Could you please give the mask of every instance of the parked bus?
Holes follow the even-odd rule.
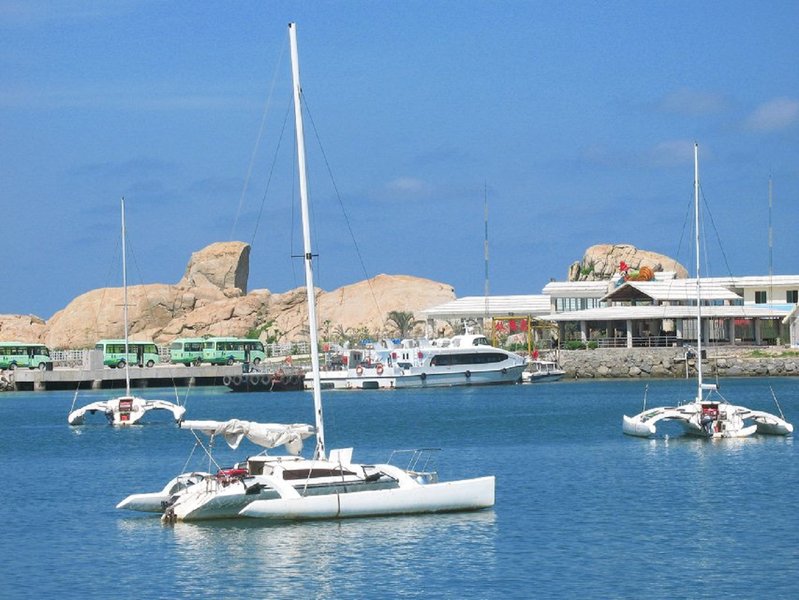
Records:
[[[95,348],[103,352],[103,364],[111,367],[124,368],[126,364],[151,367],[160,362],[157,346],[152,342],[132,341],[128,341],[128,353],[125,352],[125,340],[114,339],[97,341]]]
[[[48,370],[52,370],[52,361],[49,350],[45,345],[14,341],[10,342],[0,342],[0,369],[14,369],[18,367],[26,367],[31,369]]]
[[[215,338],[209,338],[204,341],[203,358],[203,362],[207,362],[213,364],[232,364],[235,362],[247,362],[257,365],[266,358],[263,345],[259,340],[217,337]]]
[[[192,364],[199,365],[202,361],[204,346],[206,340],[203,338],[178,338],[171,343],[169,350],[172,364],[183,364],[188,367]]]

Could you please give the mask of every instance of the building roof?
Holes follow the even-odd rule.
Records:
[[[545,285],[542,291],[544,294],[553,297],[582,298],[598,298],[604,296],[608,291],[611,282],[607,280],[598,280],[596,281],[556,282],[551,282]]]
[[[741,276],[719,277],[702,277],[703,281],[709,281],[726,287],[749,288],[757,287],[762,288],[772,286],[795,286],[799,287],[799,275],[761,275],[757,276]]]
[[[551,311],[550,298],[544,295],[512,295],[510,296],[472,296],[460,298],[450,302],[420,311],[425,318],[447,320],[468,317],[479,317],[487,314],[491,316],[531,316],[535,317],[548,316]]]
[[[567,312],[549,315],[545,318],[558,322],[603,321],[616,321],[658,319],[677,319],[696,318],[697,306],[677,305],[666,306],[658,305],[647,306],[614,306]],[[726,305],[722,306],[702,306],[702,318],[774,318],[783,319],[789,312],[788,310],[748,305]]]
[[[799,289],[799,275],[765,275],[763,276],[712,277],[702,277],[703,286],[718,286],[726,288],[763,288],[771,286],[795,286]],[[595,281],[551,282],[545,285],[542,292],[553,297],[584,298],[599,298],[605,296],[611,290],[612,280],[598,280]],[[683,285],[690,287],[695,285],[695,278],[677,279],[659,279],[656,272],[656,280],[648,282],[634,282],[637,283]]]
[[[695,301],[696,295],[696,279],[680,279],[665,281],[628,281],[611,291],[600,299],[604,302],[615,302],[629,300],[650,300],[658,302],[688,302]],[[701,288],[701,300],[739,301],[743,299],[726,287],[715,282],[709,283],[704,278]]]

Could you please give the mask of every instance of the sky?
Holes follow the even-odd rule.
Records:
[[[706,232],[719,248],[707,251],[709,275],[799,274],[799,3],[792,1],[429,2],[342,2],[46,1],[0,0],[0,314],[34,314],[46,319],[88,290],[121,285],[119,197],[126,197],[129,283],[178,283],[192,253],[214,242],[238,240],[252,244],[249,288],[284,292],[304,284],[293,134],[287,23],[297,22],[318,287],[329,291],[382,273],[413,275],[453,285],[457,297],[484,294],[487,283],[491,295],[538,294],[549,280],[565,280],[568,268],[591,244],[626,243],[692,264],[686,227],[693,195],[693,144],[698,142]],[[489,268],[483,254],[488,230]]]

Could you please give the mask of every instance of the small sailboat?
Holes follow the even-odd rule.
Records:
[[[130,382],[129,361],[125,360],[125,375],[126,387],[124,395],[106,400],[94,402],[70,412],[67,418],[69,425],[83,425],[87,414],[93,414],[99,412],[105,415],[111,425],[118,426],[128,426],[138,423],[146,413],[152,410],[165,410],[170,411],[177,422],[182,418],[185,412],[185,407],[163,400],[149,400],[132,395]],[[125,338],[125,355],[129,355],[128,340],[129,333],[128,320],[126,246],[125,207],[124,197],[121,202],[123,297],[124,330]]]
[[[793,431],[793,425],[785,420],[780,409],[780,416],[728,403],[719,392],[716,384],[711,384],[703,382],[700,257],[698,144],[694,148],[694,213],[696,265],[696,307],[697,346],[696,357],[697,385],[696,397],[693,401],[674,407],[657,407],[646,410],[632,417],[623,415],[623,432],[628,435],[640,437],[650,437],[656,433],[656,424],[663,420],[674,420],[680,422],[687,434],[707,438],[732,438],[747,437],[756,433],[776,435],[790,435]]]
[[[325,443],[319,357],[316,351],[311,352],[315,425],[272,425],[275,432],[283,431],[302,438],[313,434],[317,438],[312,458],[297,457],[298,443],[288,440],[289,456],[263,454],[188,486],[172,496],[165,505],[162,519],[171,522],[242,516],[278,520],[295,520],[454,511],[483,509],[495,505],[495,478],[491,476],[456,481],[440,482],[436,471],[431,468],[430,455],[434,449],[417,449],[394,454],[408,460],[403,465],[385,464],[359,464],[352,461],[353,448],[326,451]],[[319,348],[316,314],[303,134],[298,61],[295,24],[289,24],[291,49],[298,167],[303,233],[305,274],[311,349]],[[123,501],[118,507],[137,509],[132,502]],[[212,429],[215,435],[224,434],[225,426]],[[188,420],[182,427],[195,427]]]

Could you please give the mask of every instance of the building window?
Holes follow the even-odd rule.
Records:
[[[799,290],[786,290],[786,302],[793,304],[799,303]]]
[[[766,304],[767,302],[767,292],[765,291],[755,291],[755,303],[758,304]]]

